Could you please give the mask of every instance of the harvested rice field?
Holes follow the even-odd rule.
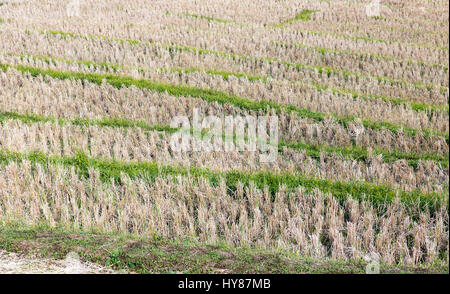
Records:
[[[9,258],[44,258],[57,263],[73,251],[87,264],[96,263],[92,272],[181,273],[366,273],[373,268],[382,273],[448,273],[449,249],[449,2],[445,0],[338,0],[334,1],[264,0],[135,0],[69,0],[0,0],[0,253],[0,268],[9,273],[12,267],[1,263]],[[49,266],[49,272],[62,272]]]

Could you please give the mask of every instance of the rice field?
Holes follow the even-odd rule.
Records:
[[[188,238],[200,244],[224,244],[234,249],[249,248],[319,260],[352,262],[374,258],[385,266],[427,267],[438,264],[448,268],[449,254],[449,2],[440,0],[384,1],[373,11],[373,1],[214,0],[136,0],[72,1],[40,0],[0,0],[0,226],[43,227],[73,232],[126,235],[180,241]],[[261,120],[256,137],[252,137],[252,122]],[[198,128],[193,123],[197,116],[206,117]],[[270,125],[269,135],[259,131]],[[248,119],[242,125],[238,118]],[[202,148],[189,148],[198,143]]]

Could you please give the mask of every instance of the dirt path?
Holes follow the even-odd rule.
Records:
[[[96,264],[80,262],[77,255],[74,253],[69,253],[67,257],[63,260],[49,259],[42,259],[21,255],[0,250],[0,274],[94,274],[98,273],[105,274],[111,274],[120,273],[113,270]]]

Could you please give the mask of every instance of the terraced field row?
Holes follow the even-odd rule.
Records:
[[[285,250],[305,257],[356,260],[374,252],[385,264],[419,266],[448,263],[449,124],[448,43],[448,2],[419,0],[406,2],[390,1],[382,5],[380,17],[368,17],[364,10],[369,1],[225,1],[88,1],[84,1],[73,16],[67,17],[68,7],[58,0],[4,3],[0,8],[0,211],[0,223],[19,223],[29,226],[44,224],[65,229],[123,234],[181,240],[188,237],[203,243],[225,243],[230,246]],[[251,141],[250,124],[239,125],[239,119],[232,122],[231,129],[243,133],[231,136],[203,121],[200,132],[194,125],[174,123],[180,116],[189,122],[195,121],[196,115],[214,117],[226,125],[227,118],[276,118],[276,140],[268,142],[258,133],[257,141]],[[177,150],[173,143],[176,136],[189,136],[188,145],[203,144],[214,150]],[[267,163],[260,154],[274,149],[275,159]],[[225,150],[226,144],[236,145],[243,141],[244,149]],[[265,150],[252,150],[263,141]]]

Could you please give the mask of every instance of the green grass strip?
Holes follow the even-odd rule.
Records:
[[[0,123],[9,120],[18,120],[25,123],[44,123],[49,122],[60,125],[64,125],[69,124],[77,126],[96,126],[118,128],[140,128],[147,131],[159,131],[161,132],[172,133],[178,130],[178,129],[168,126],[153,124],[155,125],[150,125],[143,121],[131,121],[127,119],[123,118],[113,118],[105,117],[101,119],[97,119],[93,120],[84,118],[68,119],[57,118],[33,114],[20,114],[16,112],[4,112],[0,111]]]
[[[117,88],[135,86],[139,88],[172,95],[177,97],[184,96],[188,96],[196,98],[200,98],[208,102],[214,102],[233,105],[239,108],[251,111],[269,111],[272,109],[279,113],[283,112],[294,113],[303,118],[308,118],[314,121],[319,122],[326,118],[328,114],[313,111],[291,105],[281,105],[270,101],[264,100],[256,101],[228,94],[217,90],[169,84],[140,79],[135,79],[129,76],[123,76],[115,74],[105,74],[74,72],[66,72],[48,69],[46,70],[29,66],[0,64],[0,69],[6,71],[8,67],[12,67],[23,73],[28,73],[35,77],[41,75],[63,80],[68,79],[72,79],[85,80],[93,83],[100,84],[104,81]],[[388,122],[375,122],[365,119],[361,119],[362,123],[366,128],[370,128],[374,130],[387,129],[395,133],[401,130],[406,134],[413,136],[418,133],[422,133],[426,136],[431,135],[443,136],[448,141],[448,134],[444,133],[427,130],[419,130],[405,126],[401,126]],[[341,116],[334,114],[330,114],[338,123],[346,127],[348,123],[353,122],[358,118],[351,116]]]
[[[280,151],[285,146],[290,149],[299,150],[306,150],[306,154],[310,157],[319,159],[322,152],[328,155],[335,154],[341,155],[345,158],[359,161],[368,162],[370,158],[369,152],[366,148],[354,145],[350,147],[342,147],[322,145],[316,145],[304,143],[286,142],[279,142]],[[374,148],[372,151],[372,156],[382,155],[383,161],[387,163],[391,163],[400,160],[406,160],[409,165],[417,168],[419,161],[430,160],[440,164],[444,168],[448,167],[449,163],[448,155],[424,154],[408,153],[396,151],[388,152],[378,148]]]
[[[238,171],[217,171],[205,168],[162,165],[155,162],[127,162],[89,157],[85,154],[80,152],[74,156],[50,156],[40,152],[18,153],[0,149],[0,163],[19,162],[26,160],[43,165],[56,164],[67,166],[74,166],[82,176],[88,177],[90,167],[98,170],[103,181],[115,180],[121,182],[123,173],[132,179],[143,178],[151,181],[159,177],[180,175],[193,177],[194,179],[205,178],[214,186],[224,180],[229,191],[236,191],[240,182],[247,187],[251,182],[261,189],[267,187],[273,196],[282,184],[289,189],[296,189],[300,186],[309,191],[317,189],[325,193],[330,193],[342,202],[349,196],[358,200],[366,200],[376,205],[383,205],[399,197],[402,202],[409,205],[419,205],[424,209],[434,210],[441,205],[448,205],[448,193],[425,193],[419,190],[407,191],[395,189],[387,185],[379,185],[367,182],[358,181],[350,182],[336,181],[307,177],[303,175],[285,172],[275,173],[267,171],[248,172]]]
[[[320,91],[331,90],[335,94],[347,95],[351,95],[355,101],[357,99],[365,100],[369,100],[374,101],[381,100],[388,103],[391,103],[396,106],[401,105],[406,105],[416,112],[424,111],[428,113],[429,118],[433,112],[440,111],[446,112],[448,115],[449,111],[449,107],[448,104],[431,104],[412,101],[404,98],[398,97],[394,97],[381,95],[367,94],[344,88],[340,88],[332,87],[315,83],[316,84],[311,84],[315,87]]]
[[[191,14],[185,13],[187,14],[183,14],[183,16],[197,19],[201,19],[206,20],[210,22],[212,21],[226,24],[231,23],[236,23],[233,21],[225,20],[212,17],[205,16],[196,14]]]
[[[290,82],[294,84],[299,84],[303,86],[311,86],[320,91],[324,91],[330,89],[334,94],[347,95],[351,95],[354,100],[358,99],[375,101],[380,99],[385,102],[395,105],[407,105],[413,110],[419,112],[425,110],[430,117],[434,111],[443,111],[449,113],[449,106],[446,104],[430,104],[411,101],[405,98],[384,96],[380,95],[366,94],[344,88],[337,88],[317,83],[312,83]],[[115,64],[104,62],[98,62],[79,60],[72,60],[47,56],[40,56],[17,54],[7,54],[5,55],[20,57],[22,61],[30,58],[34,60],[41,60],[49,64],[55,64],[55,61],[66,62],[64,63],[83,65],[96,68],[110,69],[110,68],[117,72],[119,68],[131,68],[135,69],[139,72],[146,72],[154,69],[143,68],[132,66],[128,67],[123,65]],[[161,67],[155,69],[157,70],[182,73],[188,74],[196,72],[205,73],[209,75],[217,75],[223,77],[226,81],[231,76],[248,79],[251,82],[260,81],[266,83],[268,79],[268,77],[225,71],[197,68],[167,68]]]
[[[318,11],[316,10],[303,9],[300,13],[296,14],[294,18],[288,19],[278,24],[273,25],[272,27],[277,28],[285,26],[297,21],[308,21],[311,19],[311,15],[316,12]]]
[[[427,112],[430,117],[434,111],[441,111],[449,113],[449,106],[446,104],[432,104],[410,101],[407,99],[399,97],[393,97],[381,95],[367,94],[344,88],[329,87],[329,86],[317,83],[310,83],[306,84],[299,82],[292,82],[293,84],[297,83],[304,86],[311,86],[320,91],[325,91],[329,89],[335,94],[346,95],[351,95],[354,100],[360,99],[365,100],[373,100],[371,101],[381,100],[388,103],[391,103],[396,106],[401,105],[406,105],[416,112]],[[189,74],[195,72],[203,72],[209,75],[217,75],[221,76],[227,81],[231,75],[239,78],[243,77],[247,79],[251,82],[260,81],[266,83],[268,79],[268,77],[254,75],[250,75],[243,73],[238,73],[226,71],[221,71],[197,68],[170,68],[169,70],[171,71]]]
[[[42,123],[49,122],[61,125],[69,124],[79,126],[94,126],[118,128],[140,128],[147,131],[158,131],[163,132],[171,134],[181,129],[163,125],[150,125],[142,121],[131,121],[125,118],[105,118],[94,120],[81,118],[71,119],[64,119],[38,115],[34,114],[20,114],[16,112],[0,112],[0,123],[10,120],[18,120],[24,123]],[[316,159],[320,158],[321,152],[327,155],[338,154],[348,159],[366,162],[369,160],[369,153],[367,149],[359,146],[341,147],[320,145],[316,145],[300,142],[280,142],[278,145],[279,152],[283,152],[284,147],[295,150],[305,150],[307,156]],[[372,151],[373,155],[377,155],[382,154],[384,162],[393,162],[401,159],[406,160],[408,164],[416,168],[420,160],[431,160],[439,164],[444,168],[448,167],[449,163],[448,156],[442,156],[434,154],[426,154],[404,153],[396,151],[392,152],[386,152],[380,149],[376,149]],[[193,129],[187,130],[187,132],[193,133]]]
[[[408,85],[408,83],[401,79],[395,79],[385,76],[374,76],[362,73],[353,72],[345,70],[337,69],[326,66],[311,65],[305,64],[299,64],[287,61],[283,61],[275,58],[267,57],[258,57],[242,55],[226,52],[216,51],[181,45],[173,45],[154,42],[142,41],[130,39],[122,39],[98,35],[88,35],[88,36],[58,31],[53,31],[49,30],[45,31],[40,30],[39,33],[53,35],[58,35],[64,38],[68,37],[77,38],[75,37],[90,39],[101,39],[123,43],[127,43],[131,45],[138,45],[140,44],[152,46],[159,46],[167,48],[170,51],[175,50],[191,52],[202,54],[210,54],[216,56],[236,59],[241,60],[250,60],[254,61],[281,64],[294,68],[298,70],[306,69],[315,71],[316,69],[320,74],[325,73],[330,77],[333,74],[342,74],[346,80],[347,79],[352,76],[357,76],[375,80],[379,83],[385,82],[391,85]],[[422,89],[424,88],[430,91],[434,86],[420,83],[410,84],[416,88]],[[440,87],[441,94],[447,92],[447,87]]]

